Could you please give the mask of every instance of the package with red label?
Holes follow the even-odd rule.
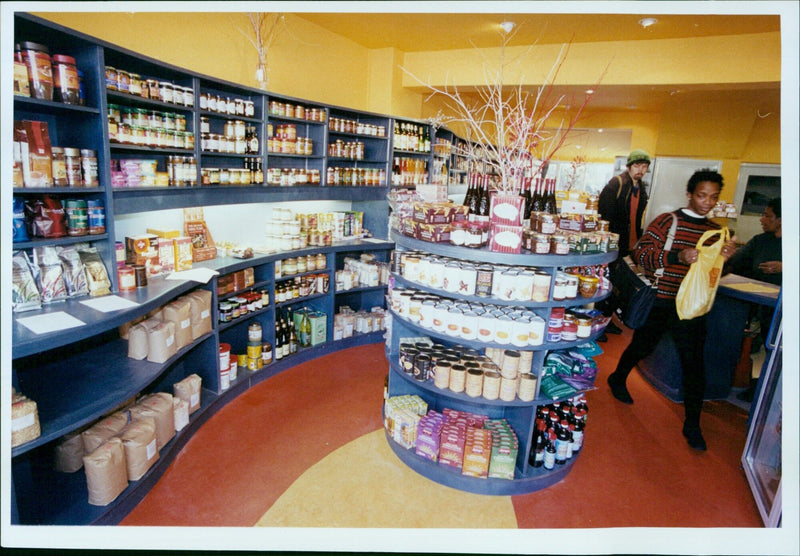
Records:
[[[494,252],[511,253],[521,253],[523,227],[492,223],[490,230],[490,250]]]
[[[414,220],[418,222],[430,224],[444,224],[452,221],[452,206],[448,204],[443,203],[414,202]]]
[[[159,274],[161,268],[159,260],[159,238],[153,234],[144,234],[139,236],[125,237],[126,255],[126,264],[139,264],[145,266],[150,276]]]
[[[518,195],[496,193],[491,195],[490,221],[494,224],[504,224],[514,226],[520,226],[522,221],[524,198]]]
[[[466,433],[466,437],[462,468],[462,474],[473,477],[484,478],[488,476],[489,463],[491,454],[492,436],[491,431],[484,429],[479,429],[472,427],[468,427]]]
[[[184,235],[191,238],[193,261],[203,261],[216,258],[217,252],[214,240],[204,220],[203,211],[202,207],[198,208],[184,209]]]
[[[20,142],[22,148],[23,178],[25,187],[53,187],[51,146],[47,122],[26,120],[20,123],[24,131],[25,143]],[[24,154],[27,146],[27,156]]]
[[[418,222],[417,227],[418,233],[417,237],[424,241],[436,243],[448,243],[450,240],[450,224],[431,224]]]

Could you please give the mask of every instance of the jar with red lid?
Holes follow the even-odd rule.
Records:
[[[70,56],[59,54],[55,54],[52,58],[52,66],[54,81],[54,100],[62,102],[66,104],[81,104],[80,91],[80,86],[78,72],[74,58]]]

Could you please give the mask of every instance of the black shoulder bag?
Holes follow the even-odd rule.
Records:
[[[658,281],[664,272],[663,267],[655,271],[655,279],[652,283],[646,276],[643,269],[634,263],[630,256],[625,256],[620,263],[615,266],[613,284],[614,291],[618,298],[622,321],[628,327],[634,329],[640,328],[646,321],[656,298]],[[663,249],[669,251],[674,239],[677,227],[677,219],[675,213],[671,214],[673,220]]]

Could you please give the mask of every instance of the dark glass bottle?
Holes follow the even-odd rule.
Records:
[[[477,182],[478,174],[470,174],[469,184],[467,193],[465,197],[465,205],[469,207],[469,214],[478,214],[480,197]]]
[[[275,339],[274,343],[273,356],[276,361],[282,360],[283,356],[283,337],[281,325],[281,320],[279,314],[280,313],[276,313],[275,332]]]
[[[531,200],[530,211],[531,213],[540,212],[542,211],[542,195],[541,193],[542,181],[541,177],[537,177],[534,184],[534,189]]]
[[[490,199],[489,184],[489,177],[486,173],[483,176],[481,191],[480,195],[479,210],[479,214],[482,216],[488,217],[490,214],[491,203]]]
[[[555,187],[555,179],[549,179],[544,181],[545,185],[545,190],[543,206],[543,212],[551,214],[557,214],[556,202],[554,189]]]
[[[527,221],[530,217],[532,197],[530,189],[530,178],[523,178],[522,183],[523,210],[523,219]]]

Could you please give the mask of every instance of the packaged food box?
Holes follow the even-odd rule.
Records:
[[[424,241],[436,243],[446,243],[450,242],[450,224],[433,224],[417,222],[417,237]]]
[[[143,234],[143,235],[128,237],[125,238],[126,260],[126,264],[140,264],[145,266],[148,271],[148,275],[155,275],[159,273],[160,269],[158,247],[158,237],[152,234]]]
[[[191,238],[182,236],[173,239],[175,259],[175,263],[174,270],[179,271],[188,270],[192,268],[193,260],[193,248]]]
[[[311,345],[317,345],[326,342],[327,326],[327,316],[323,313],[313,313],[308,316],[311,322]]]
[[[522,245],[522,237],[523,227],[504,224],[492,223],[490,230],[490,250],[494,252],[511,253],[520,253]]]
[[[432,224],[445,224],[451,222],[452,218],[452,206],[444,203],[414,202],[414,220],[421,223]]]
[[[502,224],[512,226],[521,226],[522,222],[523,208],[524,198],[518,195],[496,193],[491,195],[490,214],[490,222],[494,224]]]

